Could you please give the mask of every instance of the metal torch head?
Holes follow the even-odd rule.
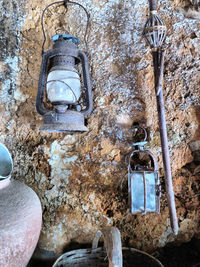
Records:
[[[152,49],[156,49],[161,47],[165,39],[166,35],[166,26],[164,22],[162,20],[157,13],[157,11],[152,11],[151,10],[150,15],[145,25],[144,31],[144,35],[148,43]]]

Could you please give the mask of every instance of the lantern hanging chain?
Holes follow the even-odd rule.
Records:
[[[43,39],[42,50],[42,56],[44,53],[44,47],[46,40],[46,36],[44,28],[44,15],[47,9],[52,6],[56,4],[60,5],[60,6],[64,5],[66,9],[66,13],[68,10],[68,4],[72,4],[77,5],[82,8],[85,12],[87,17],[87,21],[86,28],[84,35],[84,40],[86,47],[86,52],[88,55],[88,46],[87,37],[89,25],[89,21],[90,17],[88,12],[85,7],[78,3],[73,1],[67,0],[57,1],[50,4],[46,6],[42,13],[41,20],[41,24],[43,35],[44,41]]]

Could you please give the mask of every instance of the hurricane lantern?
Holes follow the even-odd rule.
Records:
[[[77,38],[71,35],[61,33],[63,34],[57,34],[52,37],[53,44],[53,48],[44,52],[42,47],[42,59],[36,104],[36,106],[38,113],[44,116],[44,122],[39,131],[58,132],[80,132],[89,131],[85,125],[85,117],[91,113],[93,107],[91,86],[88,61],[85,53],[77,48],[79,42]],[[81,81],[77,68],[77,64],[81,64],[83,81]],[[44,13],[50,5],[42,12]],[[66,5],[66,0],[62,3]],[[67,3],[75,3],[73,2],[67,1]],[[61,1],[53,3],[54,4],[59,3]],[[44,34],[44,43],[46,39]]]
[[[160,211],[160,187],[158,171],[158,164],[156,160],[154,155],[149,150],[145,150],[144,145],[148,142],[142,142],[134,143],[135,149],[129,156],[128,175],[128,185],[129,205],[131,214],[136,214],[140,213],[144,214],[149,213],[154,213],[152,212],[159,213]]]

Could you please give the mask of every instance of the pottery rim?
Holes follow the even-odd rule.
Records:
[[[4,144],[0,143],[0,182],[11,177],[11,175],[13,168],[13,161],[10,153],[7,148]]]

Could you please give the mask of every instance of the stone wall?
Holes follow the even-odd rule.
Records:
[[[167,25],[168,31],[166,41],[167,45],[164,78],[164,92],[168,133],[176,203],[180,229],[178,236],[173,235],[170,227],[164,182],[156,104],[153,82],[153,70],[151,53],[142,36],[143,29],[148,13],[148,1],[142,0],[87,0],[78,2],[85,6],[90,14],[90,27],[88,40],[90,67],[94,100],[94,110],[87,120],[88,133],[78,134],[62,134],[38,133],[43,118],[36,112],[35,104],[41,59],[41,47],[43,39],[40,21],[42,11],[51,1],[2,0],[0,4],[1,15],[0,58],[1,77],[0,106],[1,117],[0,132],[0,141],[6,144],[12,154],[14,161],[13,177],[25,183],[35,190],[40,198],[43,208],[43,226],[39,243],[40,248],[59,253],[72,242],[91,243],[97,229],[107,225],[115,225],[120,229],[124,245],[150,251],[163,246],[170,242],[179,243],[189,241],[193,236],[200,237],[199,223],[200,215],[199,211],[200,115],[200,93],[199,89],[200,75],[200,20],[186,17],[184,12],[192,10],[198,14],[198,2],[192,7],[193,1],[166,0],[160,1],[160,12]],[[159,163],[162,187],[161,212],[158,216],[154,214],[131,216],[127,210],[127,166],[124,159],[130,151],[133,142],[131,125],[136,122],[148,129],[149,137],[149,147],[156,155]],[[46,49],[52,45],[50,39],[57,29],[65,30],[79,37],[81,44],[79,48],[84,49],[83,35],[86,21],[84,14],[77,8],[70,6],[67,15],[63,7],[50,9],[45,16],[45,27],[48,39]]]

